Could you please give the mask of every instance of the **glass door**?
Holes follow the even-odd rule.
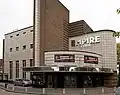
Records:
[[[53,80],[52,75],[48,75],[48,88],[52,88],[53,86]]]
[[[64,77],[64,87],[67,88],[76,88],[77,87],[76,80],[76,76],[74,75],[67,75],[65,76]]]

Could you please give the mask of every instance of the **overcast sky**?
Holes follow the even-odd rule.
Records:
[[[60,0],[70,11],[70,22],[81,20],[85,20],[91,27],[93,30],[110,29],[117,31],[120,31],[120,14],[119,16],[116,12],[117,8],[120,8],[120,0]],[[1,29],[0,36],[0,59],[2,56],[2,39],[4,38],[4,34],[11,32],[14,30],[19,29],[30,26],[33,24],[33,0],[0,0],[0,31]]]

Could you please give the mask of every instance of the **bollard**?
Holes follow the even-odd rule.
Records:
[[[14,90],[14,85],[12,88],[13,92]]]
[[[104,88],[102,88],[102,93],[104,93]]]
[[[83,94],[86,94],[86,89],[84,87],[83,92]]]
[[[63,90],[63,94],[65,94],[65,87]]]
[[[114,87],[114,92],[116,92],[116,87]]]
[[[43,88],[43,94],[45,94],[45,88]]]
[[[6,82],[5,84],[5,88],[8,88],[8,84]]]
[[[25,87],[25,92],[27,92],[27,89],[29,88]]]

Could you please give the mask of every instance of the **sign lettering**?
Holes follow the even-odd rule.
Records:
[[[91,46],[91,44],[100,43],[100,36],[93,36],[95,37],[91,37],[79,40],[76,42],[76,46],[83,47],[87,46]]]

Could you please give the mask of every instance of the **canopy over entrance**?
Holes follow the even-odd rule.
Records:
[[[107,68],[101,68],[87,67],[73,67],[69,66],[61,67],[53,66],[55,67],[51,66],[53,67],[47,66],[41,66],[39,67],[29,67],[23,68],[23,71],[26,72],[85,72],[89,73],[87,72],[94,73],[113,73],[115,72],[111,69]]]

